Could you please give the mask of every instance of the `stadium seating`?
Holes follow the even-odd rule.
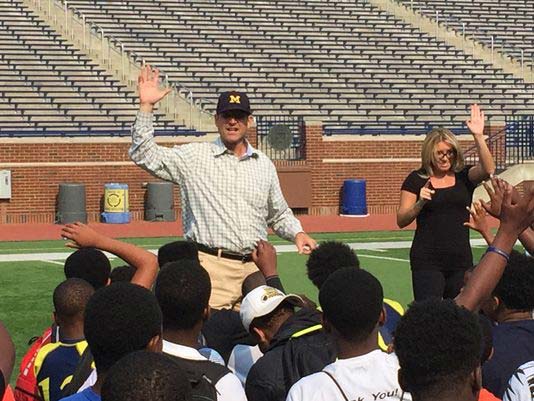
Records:
[[[250,93],[256,115],[289,115],[319,117],[329,128],[420,128],[436,124],[457,128],[465,118],[469,103],[481,103],[489,117],[503,121],[505,115],[534,114],[534,86],[439,41],[362,0],[348,1],[307,0],[298,2],[288,1],[193,0],[125,1],[69,0],[68,4],[124,44],[127,50],[164,71],[170,79],[189,89],[207,110],[213,111],[218,92],[238,88]],[[132,118],[134,96],[77,50],[72,48],[16,1],[0,0],[2,26],[11,30],[0,39],[5,43],[11,39],[10,47],[2,46],[1,68],[11,72],[26,90],[18,94],[30,92],[28,104],[45,103],[36,119],[48,119],[47,112],[55,112],[55,124],[113,124],[123,129]],[[22,109],[23,101],[17,97],[9,97]],[[90,84],[81,81],[87,75],[91,76]],[[31,123],[24,115],[16,115],[26,123]],[[49,41],[40,49],[38,41]],[[57,89],[63,89],[52,95],[51,86]],[[24,60],[19,69],[12,66]],[[34,75],[36,63],[40,76]]]
[[[534,56],[534,7],[531,1],[527,0],[397,0],[428,17],[435,18],[437,13],[437,18],[452,28],[462,31],[465,26],[465,34],[491,47],[491,35],[494,39],[494,48],[501,52],[520,60],[522,49],[525,62],[532,63]]]
[[[24,135],[45,131],[49,134],[78,135],[86,134],[127,135],[136,112],[135,100],[136,96],[107,72],[62,38],[27,8],[19,0],[0,0],[0,9],[0,111],[3,117],[0,124],[1,136]],[[158,127],[169,132],[177,131],[187,133],[191,132],[158,115]]]
[[[68,3],[85,15],[88,20],[104,28],[142,58],[164,70],[172,80],[176,80],[193,91],[195,98],[207,99],[206,108],[213,108],[217,93],[222,90],[236,87],[248,91],[252,96],[256,114],[279,114],[320,116],[329,127],[420,127],[425,123],[456,126],[465,119],[467,107],[472,102],[479,102],[488,110],[487,115],[502,119],[504,115],[534,112],[533,86],[420,32],[392,16],[378,10],[365,1],[279,1],[275,2],[226,0],[222,1],[201,0],[184,2],[171,0],[151,1],[105,2],[90,0],[73,0]]]

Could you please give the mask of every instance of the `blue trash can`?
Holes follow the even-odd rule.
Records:
[[[128,194],[128,184],[110,183],[105,184],[104,201],[104,211],[102,214],[102,219],[103,223],[120,224],[130,223],[129,201]]]
[[[344,181],[342,192],[342,201],[341,214],[347,216],[368,216],[366,197],[366,180],[360,179],[350,179]]]

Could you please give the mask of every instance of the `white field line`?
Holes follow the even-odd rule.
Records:
[[[69,252],[30,253],[24,254],[0,254],[0,262],[38,261],[64,261],[73,251]],[[411,245],[411,241],[397,241],[395,242],[384,242],[352,243],[347,244],[353,249],[360,250],[381,251],[391,249],[408,249]],[[277,253],[281,253],[296,252],[296,247],[292,244],[290,245],[279,245],[275,246]],[[484,245],[485,241],[482,239],[471,240],[471,245],[474,246]],[[115,258],[113,254],[105,253],[111,259]],[[152,253],[157,254],[157,249],[150,249]],[[365,257],[369,257],[373,255],[368,255]],[[375,256],[375,258],[379,258],[379,256]]]
[[[373,255],[364,254],[358,253],[358,257],[361,258],[367,258],[385,260],[396,261],[400,262],[404,262],[408,263],[411,262],[407,259],[404,259],[389,257]]]
[[[64,262],[60,262],[51,260],[41,260],[41,262],[54,264],[64,266]]]
[[[15,247],[10,248],[15,252],[22,252],[26,251],[30,252],[43,251],[60,251],[66,249],[66,246],[57,245],[53,245],[55,246],[37,248],[33,247],[23,247],[19,248]],[[333,240],[338,241],[349,243],[353,243],[355,241],[354,237],[344,237],[340,236],[335,238],[327,238],[319,240],[321,242]],[[160,246],[160,243],[152,243],[148,242],[139,246],[143,247],[143,248]],[[276,246],[286,244],[286,242],[280,239],[274,239],[271,243]],[[399,241],[406,236],[400,237],[391,236],[388,240],[390,242]],[[375,237],[367,237],[366,240],[374,239],[378,241],[382,238]],[[171,240],[178,240],[177,237]]]

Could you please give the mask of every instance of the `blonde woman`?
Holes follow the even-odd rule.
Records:
[[[462,287],[464,270],[472,266],[472,254],[469,242],[469,230],[464,224],[469,218],[469,211],[465,208],[471,205],[473,192],[477,185],[494,173],[495,164],[484,138],[484,113],[477,104],[472,104],[470,119],[466,122],[475,142],[480,160],[476,166],[466,166],[462,152],[457,139],[451,131],[441,128],[431,130],[424,140],[421,153],[422,161],[421,168],[410,173],[402,185],[399,207],[397,213],[397,225],[402,228],[416,220],[417,226],[410,253],[414,299],[420,300],[432,297],[454,298]]]

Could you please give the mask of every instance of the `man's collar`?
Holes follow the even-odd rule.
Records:
[[[206,358],[199,353],[196,349],[186,346],[178,344],[165,340],[163,340],[163,351],[164,353],[172,355],[186,359],[197,360],[206,360]]]
[[[219,156],[225,153],[226,152],[230,152],[226,147],[222,141],[220,137],[219,137],[213,142],[212,143],[212,149],[213,153],[215,156]],[[259,156],[258,155],[258,151],[253,147],[252,146],[249,141],[245,139],[247,145],[247,149],[245,155],[241,158],[255,157]]]

